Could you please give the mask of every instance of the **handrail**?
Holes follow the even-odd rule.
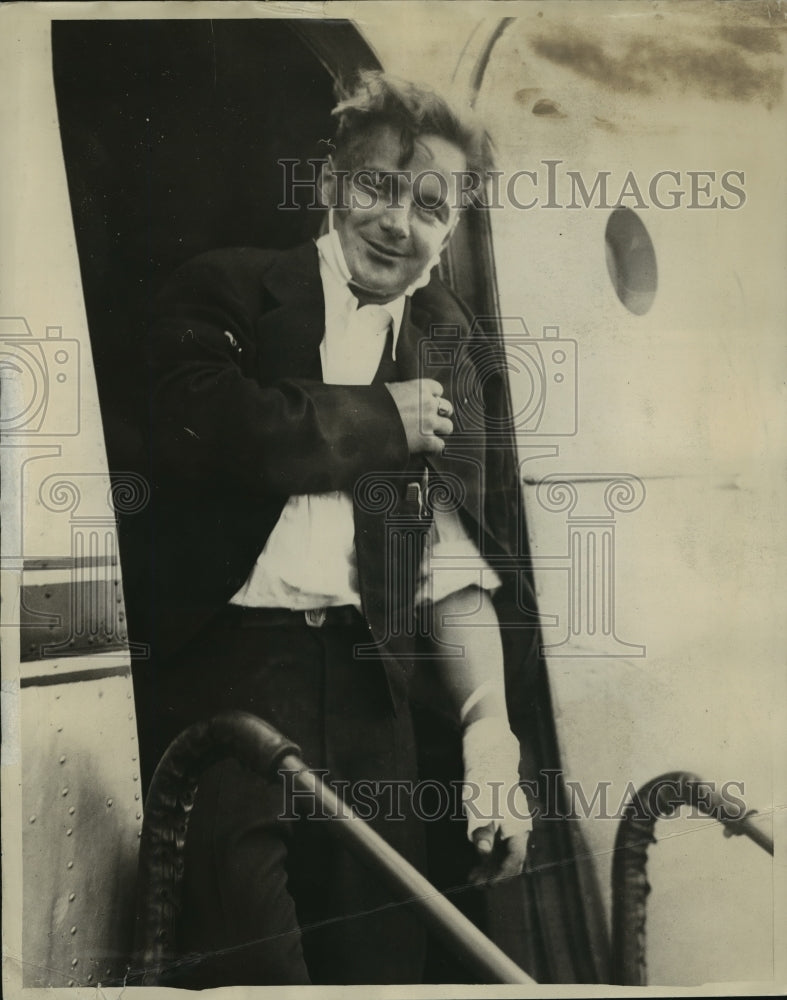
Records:
[[[225,758],[235,758],[256,773],[266,777],[274,774],[284,754],[301,752],[296,745],[288,741],[271,726],[249,713],[227,712],[190,726],[172,741],[157,766],[146,798],[140,848],[137,884],[137,903],[134,954],[143,985],[158,985],[161,974],[175,958],[175,924],[180,912],[185,843],[192,806],[202,772]]]
[[[663,774],[642,786],[625,809],[617,833],[612,875],[613,908],[612,961],[613,985],[647,985],[647,972],[645,942],[646,900],[651,888],[646,875],[648,846],[656,841],[653,831],[658,818],[671,816],[681,804],[691,806],[723,824],[725,836],[745,835],[773,856],[773,839],[751,821],[752,812],[743,805],[723,799],[711,782],[703,781],[693,773],[676,771]]]
[[[189,727],[172,742],[157,767],[147,796],[139,863],[136,954],[144,985],[157,985],[169,964],[175,961],[175,926],[179,910],[188,822],[200,774],[217,761],[232,757],[259,775],[272,778],[282,769],[292,773],[292,786],[313,794],[323,816],[332,820],[327,826],[352,849],[370,863],[400,901],[412,904],[427,924],[484,982],[513,983],[535,982],[455,907],[435,887],[369,827],[314,774],[300,758],[300,750],[264,721],[246,712],[231,711]]]

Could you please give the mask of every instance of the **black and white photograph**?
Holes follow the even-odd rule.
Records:
[[[787,6],[780,0],[422,0],[236,2],[0,3],[0,352],[3,996],[16,998],[212,995],[259,998],[781,995],[787,986],[787,670],[787,479]]]

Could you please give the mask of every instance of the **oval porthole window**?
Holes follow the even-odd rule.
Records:
[[[651,307],[657,290],[657,265],[654,247],[644,223],[632,209],[625,207],[618,207],[610,214],[605,233],[606,262],[610,277],[617,296],[625,307],[634,315],[644,315]]]

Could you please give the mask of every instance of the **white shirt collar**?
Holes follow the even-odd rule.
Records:
[[[328,307],[328,296],[336,303],[340,285],[344,308],[349,307],[351,298],[356,309],[359,302],[349,287],[352,277],[346,262],[339,235],[333,223],[333,208],[328,214],[328,232],[318,238],[315,242],[325,268],[321,269],[325,280],[326,272],[331,277],[331,288],[324,287]],[[403,315],[407,297],[411,296],[417,289],[425,286],[430,280],[432,268],[437,261],[432,261],[418,278],[406,290],[402,295],[381,307],[391,315],[393,334],[392,357],[396,360],[396,350],[401,329]]]

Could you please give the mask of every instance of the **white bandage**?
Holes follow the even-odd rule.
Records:
[[[486,695],[494,690],[493,684],[489,681],[485,681],[470,694],[465,701],[460,710],[459,717],[460,725],[464,725],[466,719],[471,709],[477,705]]]
[[[495,831],[499,830],[502,840],[533,829],[527,800],[519,784],[520,749],[518,741],[511,731],[506,718],[492,716],[478,719],[463,731],[463,753],[464,767],[463,806],[468,825],[468,838],[472,841],[474,831],[493,822]]]

